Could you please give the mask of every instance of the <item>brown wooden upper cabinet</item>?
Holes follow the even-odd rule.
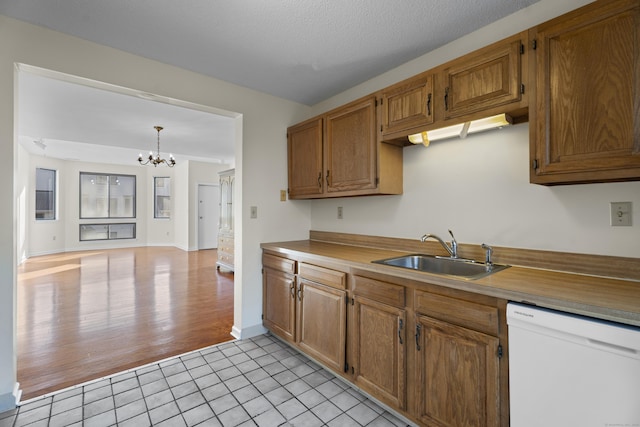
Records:
[[[525,53],[526,33],[521,33],[457,59],[444,66],[440,94],[444,120],[450,119],[481,111],[484,112],[494,108],[521,101],[525,90],[523,80],[522,65],[522,58]]]
[[[382,126],[381,130],[384,138],[393,139],[397,137],[405,137],[407,130],[415,128],[419,129],[434,122],[435,99],[434,94],[434,73],[428,72],[404,81],[383,90],[381,94]]]
[[[333,110],[321,116],[288,128],[288,163],[289,199],[318,198],[375,194],[402,194],[402,148],[378,142],[376,98],[372,95]]]
[[[383,140],[406,142],[408,135],[502,113],[508,113],[520,121],[525,121],[528,106],[526,92],[528,72],[527,65],[527,32],[523,32],[451,61],[438,67],[389,87],[380,92],[381,112],[381,131]]]
[[[289,198],[309,198],[321,196],[324,192],[323,169],[323,118],[314,118],[288,128],[287,132],[288,144],[288,186]]]
[[[640,3],[636,0],[617,0],[613,1],[598,1],[531,29],[530,38],[536,42],[535,59],[536,89],[530,109],[530,130],[531,152],[530,182],[542,184],[556,184],[635,180],[640,178]]]

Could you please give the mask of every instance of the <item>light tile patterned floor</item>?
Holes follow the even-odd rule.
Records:
[[[407,426],[406,422],[396,417],[300,353],[267,334],[250,339],[229,342],[204,349],[25,402],[17,409],[0,414],[0,427],[28,426],[33,427],[83,426],[90,427],[123,426],[258,426],[263,427],[286,426]]]

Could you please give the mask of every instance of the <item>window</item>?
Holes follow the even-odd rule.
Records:
[[[35,201],[35,220],[56,220],[56,171],[54,170],[40,168],[36,168],[36,181],[35,190],[36,194]]]
[[[170,177],[154,177],[154,218],[170,218],[170,189]]]
[[[136,177],[129,175],[114,175],[80,172],[80,218],[135,218],[136,194]]]
[[[135,239],[136,227],[135,223],[119,223],[117,224],[80,224],[80,241],[95,240]]]

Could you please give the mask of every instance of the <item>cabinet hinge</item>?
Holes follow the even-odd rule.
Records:
[[[536,159],[534,159],[532,163],[532,168],[535,170],[537,170],[539,166],[538,164],[538,160]]]
[[[532,49],[535,50],[537,49],[537,41],[538,40],[534,39],[532,41]]]
[[[520,90],[521,94],[524,94],[525,92],[525,84],[521,84],[521,86]]]
[[[351,298],[351,304],[353,307],[354,303],[354,298]]]
[[[376,177],[375,182],[377,187],[379,184],[379,177]]]
[[[346,294],[345,296],[345,299],[346,305],[349,305],[349,298]]]
[[[346,374],[349,370],[349,364],[347,363],[345,363],[344,370],[344,371]]]
[[[380,125],[380,132],[384,131],[383,130],[383,125]]]
[[[262,320],[264,320],[264,314],[262,314],[261,317]]]
[[[501,359],[503,355],[503,350],[502,345],[500,345],[498,346],[497,355],[499,359]]]
[[[523,54],[525,53],[525,48],[524,44],[521,44],[520,49],[520,53]]]

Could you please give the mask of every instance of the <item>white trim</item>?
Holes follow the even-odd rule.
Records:
[[[251,338],[267,333],[268,331],[262,324],[258,324],[253,326],[241,329],[234,325],[232,328],[231,335],[238,339],[246,339]]]
[[[12,393],[7,393],[3,395],[0,395],[0,413],[10,410],[15,409],[18,405],[20,398],[22,394],[22,390],[20,390],[18,381],[16,382]]]

